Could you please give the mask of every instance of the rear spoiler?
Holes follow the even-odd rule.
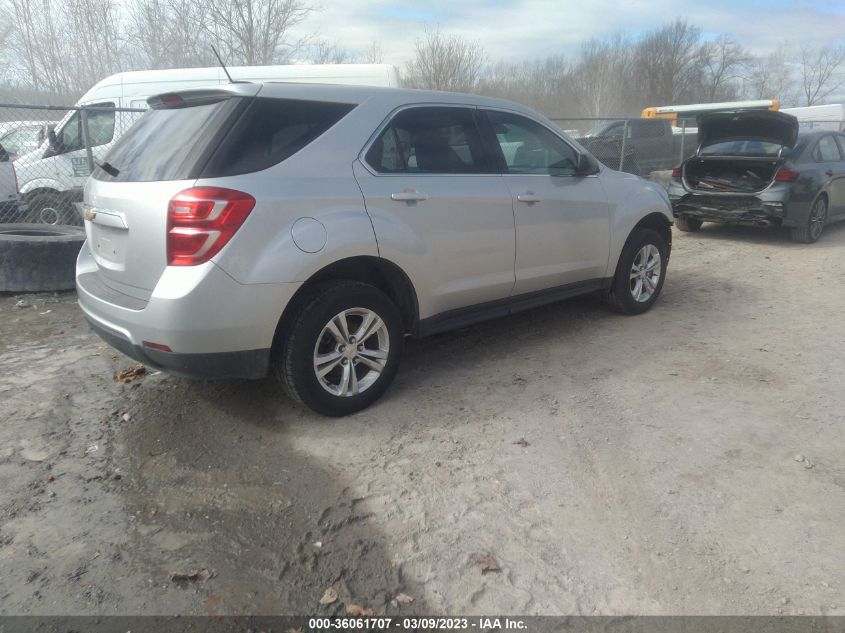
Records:
[[[148,106],[153,109],[173,109],[213,104],[228,99],[237,95],[231,92],[222,90],[188,90],[188,91],[164,93],[147,98]]]

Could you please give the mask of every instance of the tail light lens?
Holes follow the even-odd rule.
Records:
[[[672,169],[671,176],[673,178],[681,178],[681,167],[677,166]]]
[[[800,176],[800,172],[783,167],[778,169],[775,175],[775,181],[780,182],[793,182],[797,180]]]
[[[198,187],[185,190],[177,194],[170,200],[168,208],[167,254],[168,266],[192,266],[207,262],[223,248],[242,225],[254,207],[256,201],[251,195],[235,190],[212,187]]]

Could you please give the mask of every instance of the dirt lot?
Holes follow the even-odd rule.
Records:
[[[645,316],[626,318],[609,313],[593,298],[576,300],[423,341],[411,341],[396,383],[381,404],[343,420],[320,418],[282,399],[273,382],[193,382],[153,373],[123,385],[112,381],[114,371],[132,366],[88,331],[71,294],[0,297],[0,612],[7,614],[335,613],[351,602],[386,613],[655,614],[845,614],[845,228],[831,228],[816,246],[798,246],[776,231],[708,226],[698,235],[678,234],[662,301]],[[174,583],[170,573],[213,569],[212,578]],[[340,595],[331,606],[317,604],[329,586]],[[482,573],[480,561],[492,556],[501,570]],[[399,592],[414,598],[410,604],[392,601]]]

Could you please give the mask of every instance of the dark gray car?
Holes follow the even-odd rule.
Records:
[[[786,227],[791,229],[793,240],[809,244],[819,239],[825,224],[845,219],[845,135],[832,131],[818,130],[799,134],[797,118],[778,112],[745,111],[717,113],[703,117],[699,120],[699,147],[694,155],[673,171],[668,191],[678,228],[683,231],[698,231],[704,221]]]

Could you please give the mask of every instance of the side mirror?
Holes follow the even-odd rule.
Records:
[[[47,147],[42,158],[50,158],[60,153],[60,144],[54,129],[51,125],[46,131]]]
[[[593,156],[587,153],[581,153],[578,155],[576,171],[575,175],[581,177],[597,174],[599,171],[599,163]]]

